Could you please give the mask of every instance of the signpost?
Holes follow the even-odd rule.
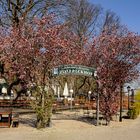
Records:
[[[56,74],[56,76],[61,75],[76,75],[87,76],[92,77],[94,73],[95,69],[90,67],[79,65],[61,65],[53,69],[53,73],[54,77]]]

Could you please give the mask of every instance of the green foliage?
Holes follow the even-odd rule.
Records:
[[[135,119],[139,116],[140,112],[140,90],[138,91],[137,92],[135,96],[135,101],[132,107],[128,112],[127,115],[128,115],[130,119]]]
[[[138,116],[136,107],[134,107],[130,109],[129,110],[127,114],[130,119],[136,119],[137,117]]]
[[[139,89],[136,93],[135,98],[136,102],[138,102],[139,101],[140,103],[140,91]]]
[[[135,97],[135,101],[134,105],[136,108],[136,112],[138,116],[140,113],[140,91],[139,89],[136,93]]]
[[[34,93],[35,100],[33,100],[31,101],[31,105],[35,111],[37,116],[37,119],[36,126],[38,129],[43,128],[47,127],[45,126],[50,126],[51,121],[50,123],[52,112],[53,96],[50,90],[44,91],[46,90],[41,90],[45,88],[39,88],[41,87],[37,88],[36,89]]]

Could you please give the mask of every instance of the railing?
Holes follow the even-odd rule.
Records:
[[[4,100],[0,99],[0,108],[22,108],[29,109],[31,108],[30,101],[31,100],[15,100],[17,101],[11,100],[6,100],[6,99]],[[96,101],[93,101],[82,103],[75,101],[73,101],[72,104],[73,109],[78,109],[82,108],[86,110],[96,110]],[[62,110],[66,110],[70,109],[70,102],[67,102],[67,104],[65,104],[62,102],[57,102],[57,101],[53,103],[53,111]],[[127,102],[124,102],[123,107],[124,109],[127,108]]]
[[[7,100],[0,100],[0,107],[5,108],[13,108],[11,107],[18,108],[29,108],[30,106],[30,102],[26,100],[19,100],[15,101]]]

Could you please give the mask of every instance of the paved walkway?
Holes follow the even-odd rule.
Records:
[[[55,129],[52,133],[49,133],[48,138],[51,140],[55,140],[59,139],[64,140],[87,140],[85,139],[92,140],[140,140],[140,118],[136,119],[138,120],[124,120],[124,122],[120,123],[119,122],[115,122],[109,126],[100,126],[98,127],[85,124],[84,124],[80,122],[78,123],[80,124],[76,124],[79,122],[70,121],[72,122],[62,122],[62,125],[64,123],[64,124],[66,123],[67,126],[63,127],[63,129],[62,130],[62,126],[60,130],[55,127],[56,131]],[[68,127],[69,123],[71,123],[70,127],[69,126]],[[61,123],[61,122],[57,122],[57,123]],[[72,127],[73,125],[73,128],[70,128]]]
[[[123,120],[123,122],[122,123],[118,122],[112,122],[110,126],[99,126],[97,127],[88,123],[78,120],[80,121],[72,120],[53,120],[53,124],[51,128],[49,128],[41,130],[37,130],[37,129],[33,127],[31,120],[34,117],[33,114],[29,114],[31,115],[24,115],[21,117],[25,119],[20,124],[18,128],[0,128],[0,140],[49,140],[98,140],[140,140],[140,116],[138,119],[134,120]]]

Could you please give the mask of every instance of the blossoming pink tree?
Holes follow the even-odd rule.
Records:
[[[112,33],[111,35],[107,34],[105,30],[99,37],[98,37],[94,39],[93,44],[88,53],[90,55],[90,59],[89,61],[90,65],[93,65],[97,67],[98,77],[98,81],[100,84],[100,110],[105,117],[107,121],[110,121],[112,115],[116,114],[118,110],[120,94],[120,86],[123,86],[125,82],[128,82],[132,80],[138,76],[138,72],[137,67],[140,61],[140,37],[133,33],[128,32],[128,33],[123,36],[119,36],[115,34]]]
[[[111,35],[106,34],[106,32],[102,33],[99,37],[95,38],[93,43],[91,47],[85,42],[86,45],[82,48],[79,43],[79,38],[72,33],[68,31],[65,25],[60,25],[56,23],[53,16],[48,16],[40,20],[36,19],[30,24],[22,24],[22,20],[18,27],[13,27],[6,29],[1,28],[0,37],[0,59],[1,65],[4,69],[4,71],[1,71],[1,75],[8,81],[9,85],[8,93],[10,93],[11,89],[16,89],[18,96],[21,93],[27,93],[27,90],[32,90],[35,96],[35,102],[32,102],[32,105],[36,111],[37,115],[37,128],[45,127],[47,123],[49,125],[51,116],[52,108],[52,104],[53,98],[51,93],[52,89],[51,87],[52,83],[51,79],[52,77],[51,72],[52,68],[61,64],[84,64],[84,65],[96,67],[98,71],[98,81],[101,85],[100,90],[100,109],[103,114],[109,122],[111,118],[118,110],[119,89],[125,82],[130,80],[136,77],[137,75],[136,67],[140,60],[140,56],[139,37],[132,33],[128,33],[120,37],[112,33]]]
[[[18,27],[13,27],[6,30],[1,29],[0,40],[0,61],[4,66],[4,73],[1,75],[6,78],[10,86],[9,87],[8,92],[9,92],[16,87],[17,94],[23,93],[27,93],[27,90],[35,89],[31,91],[33,91],[36,99],[32,104],[37,114],[37,128],[45,127],[47,123],[49,126],[51,116],[52,104],[52,87],[51,89],[52,84],[51,82],[52,74],[51,72],[54,66],[61,64],[66,64],[70,62],[72,63],[76,60],[78,64],[78,57],[82,60],[82,55],[84,54],[81,49],[76,43],[78,38],[73,34],[68,32],[64,25],[60,25],[55,22],[53,16],[48,15],[47,17],[40,20],[36,19],[30,24],[22,24],[22,20]],[[72,48],[74,51],[74,57],[70,53]]]

